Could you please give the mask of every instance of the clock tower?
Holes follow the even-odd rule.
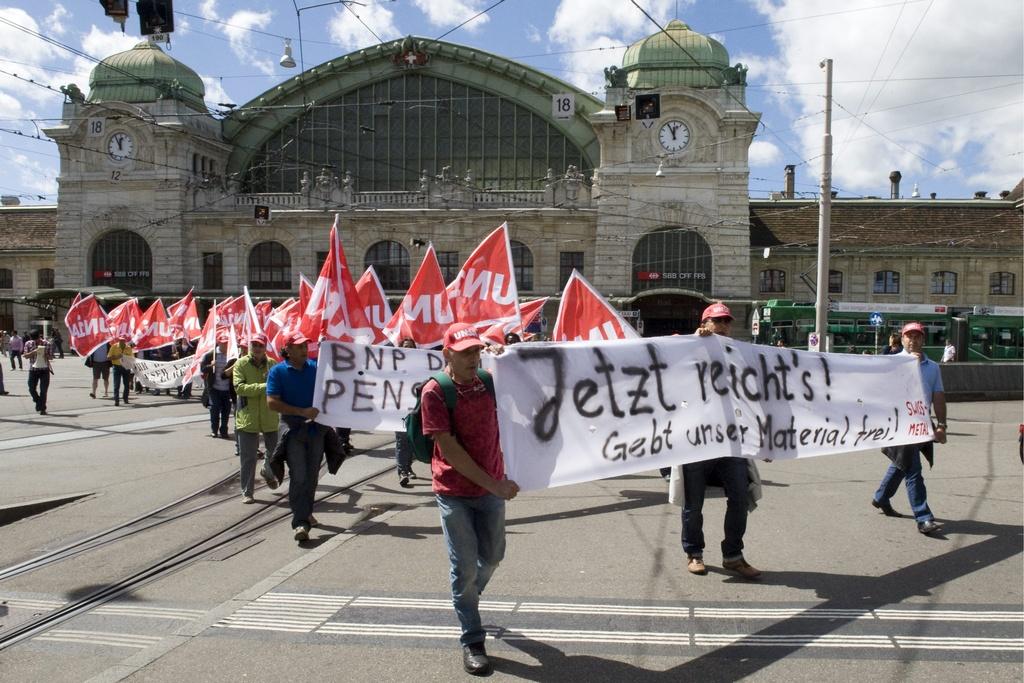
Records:
[[[164,53],[158,45],[144,40],[131,49],[106,58],[91,72],[88,97],[74,85],[63,88],[67,98],[61,124],[44,131],[58,143],[61,159],[55,278],[57,287],[111,286],[139,295],[178,294],[192,285],[186,217],[195,207],[195,186],[215,180],[225,167],[230,147],[222,141],[220,122],[210,116],[203,102],[204,88],[201,78],[192,70]]]
[[[750,300],[748,150],[760,116],[745,106],[745,66],[731,66],[723,45],[674,19],[661,32],[638,41],[626,50],[622,67],[606,68],[606,107],[589,118],[600,141],[601,159],[594,181],[598,212],[593,283],[601,293],[639,312],[647,334],[693,331],[703,307],[711,300]],[[732,309],[739,319],[743,311]]]

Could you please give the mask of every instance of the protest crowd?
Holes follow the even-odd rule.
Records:
[[[336,223],[330,233],[330,249],[316,281],[301,278],[298,296],[279,303],[252,300],[249,291],[213,304],[202,323],[192,291],[165,309],[159,298],[143,311],[134,298],[106,313],[93,296],[75,297],[66,317],[70,346],[92,370],[91,398],[109,395],[112,374],[114,405],[129,405],[132,391],[172,391],[184,401],[197,391],[210,416],[210,438],[234,440],[239,461],[242,504],[252,504],[257,474],[275,489],[287,478],[292,535],[301,544],[316,525],[314,497],[324,457],[333,472],[352,451],[349,431],[360,429],[395,433],[395,473],[402,488],[410,486],[415,462],[429,469],[450,564],[452,603],[459,623],[463,668],[474,676],[491,673],[478,601],[505,554],[505,505],[520,492],[659,468],[669,480],[669,499],[681,507],[681,545],[689,574],[706,576],[702,509],[708,485],[722,485],[727,499],[720,567],[748,581],[763,574],[743,556],[746,519],[761,494],[756,461],[882,448],[892,463],[870,501],[883,515],[899,517],[891,501],[903,481],[918,531],[930,535],[941,528],[928,504],[920,457],[931,461],[933,442],[945,443],[946,406],[938,366],[921,354],[922,327],[910,322],[890,342],[890,358],[831,358],[774,345],[757,347],[732,340],[733,315],[723,302],[709,304],[694,335],[644,340],[577,271],[566,283],[549,343],[529,345],[546,298],[520,304],[505,224],[484,238],[452,283],[445,283],[432,245],[399,308],[393,312],[372,266],[356,282],[350,273]],[[44,415],[54,353],[62,354],[62,341],[32,332],[26,342],[15,333],[3,340],[12,368],[24,358],[37,411]],[[839,381],[873,362],[893,365],[866,394],[881,397],[877,406],[861,406]],[[676,411],[684,401],[705,407],[695,423],[684,423]],[[719,406],[728,401],[753,413],[743,422],[724,413]],[[528,425],[506,419],[511,412],[532,417]]]

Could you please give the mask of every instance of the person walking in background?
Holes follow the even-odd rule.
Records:
[[[51,333],[50,342],[51,346],[53,347],[54,353],[58,354],[60,359],[64,359],[63,343],[63,339],[58,329],[54,328]]]
[[[110,373],[112,364],[108,357],[109,343],[103,343],[90,354],[92,374],[92,383],[90,397],[95,399],[99,380],[102,378],[104,387],[103,397],[109,396],[109,385]]]
[[[46,415],[48,389],[52,372],[53,351],[50,345],[38,329],[31,332],[29,341],[24,345],[22,355],[28,359],[29,365],[28,388],[36,406],[36,410],[41,415]]]
[[[266,355],[266,335],[256,334],[249,339],[249,351],[235,363],[232,370],[233,382],[238,404],[236,412],[235,430],[240,459],[240,475],[243,503],[250,504],[254,502],[254,486],[260,436],[262,434],[266,453],[272,454],[278,442],[279,414],[270,410],[267,397],[267,380],[270,370],[277,363]]]
[[[17,362],[17,369],[23,369],[22,359],[21,355],[24,349],[24,341],[17,331],[13,330],[8,346],[8,350],[11,364],[11,369],[15,371],[15,362]]]
[[[903,351],[903,347],[900,341],[900,335],[894,332],[889,335],[889,345],[882,350],[881,355],[893,355],[901,353]]]
[[[110,344],[107,355],[113,369],[114,377],[114,396],[115,406],[120,406],[122,388],[123,386],[123,399],[125,406],[129,404],[129,394],[131,382],[131,373],[124,363],[124,359],[134,359],[134,349],[128,335],[123,335]]]
[[[951,339],[947,339],[946,341],[941,360],[942,363],[948,363],[956,361],[956,349]]]
[[[208,387],[211,433],[212,437],[228,438],[228,421],[230,416],[232,401],[232,386],[229,362],[226,354],[229,341],[228,333],[220,332],[216,338],[217,347],[211,352],[205,355],[200,366],[204,381]]]
[[[396,469],[400,487],[411,488],[410,479],[415,479],[416,476],[412,469],[413,455],[412,445],[405,431],[395,431],[395,449]],[[399,348],[416,348],[415,341],[410,338],[403,338],[399,344]]]
[[[179,360],[193,355],[194,350],[191,344],[187,338],[183,337],[175,341],[173,356],[174,360]],[[191,381],[186,384],[179,386],[177,390],[177,397],[183,399],[191,398],[192,388],[192,383]]]

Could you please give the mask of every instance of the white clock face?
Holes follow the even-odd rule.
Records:
[[[129,134],[121,132],[117,132],[111,137],[108,143],[108,152],[111,159],[119,162],[132,158],[134,150],[134,142]]]
[[[671,152],[679,152],[686,148],[690,140],[690,132],[686,124],[678,120],[670,120],[661,126],[659,133],[659,139],[660,143],[665,150]]]

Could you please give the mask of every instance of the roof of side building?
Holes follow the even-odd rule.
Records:
[[[55,250],[57,218],[57,205],[28,206],[6,207],[0,208],[0,250],[7,252],[17,251]]]

